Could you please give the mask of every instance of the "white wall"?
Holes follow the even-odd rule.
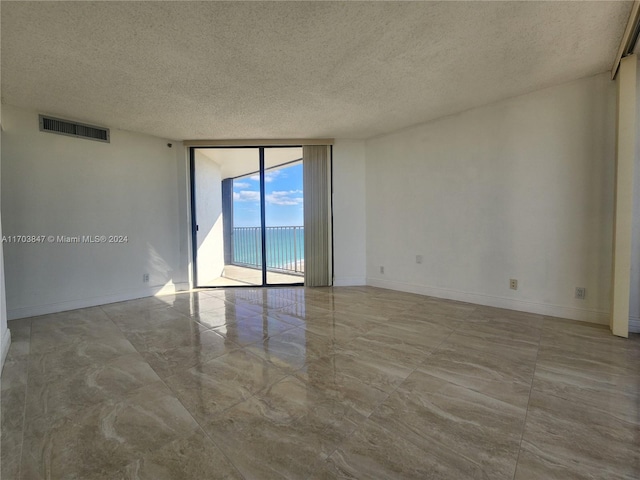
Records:
[[[0,376],[1,375],[4,362],[8,352],[11,340],[11,334],[7,327],[6,297],[5,292],[4,263],[3,245],[0,240]],[[2,151],[1,134],[0,136],[0,173],[1,171],[1,149]],[[0,239],[2,238],[2,226],[1,213],[0,216]],[[0,104],[0,130],[2,130],[1,122],[2,114],[2,108]],[[0,198],[1,196],[1,172],[0,174]],[[0,213],[1,211],[1,199],[0,201]]]
[[[185,281],[184,266],[179,263],[178,162],[183,160],[183,149],[179,143],[168,149],[168,140],[111,129],[111,144],[39,132],[37,113],[4,105],[2,111],[2,206],[3,234],[8,235],[128,235],[128,243],[114,244],[5,244],[5,268],[8,317],[16,318],[145,296],[161,291],[172,291],[174,284]],[[150,274],[150,282],[146,285],[142,280],[144,272]]]
[[[636,159],[634,167],[634,195],[633,212],[634,218],[633,222],[632,243],[631,278],[629,324],[629,331],[640,333],[640,121],[637,125],[636,142]],[[637,112],[636,118],[640,120],[640,103],[636,104]],[[637,98],[640,98],[640,82],[637,81]],[[640,61],[638,64],[637,78],[640,79]]]
[[[7,320],[6,303],[5,288],[4,265],[3,244],[0,240],[0,374],[1,373],[11,340],[10,332],[7,327]],[[2,226],[1,213],[0,216],[0,239],[2,238]],[[0,135],[0,163],[1,165],[1,152],[2,144]],[[0,191],[1,193],[1,174],[2,168],[0,164]],[[1,117],[1,107],[0,105],[0,119]],[[1,200],[0,202],[0,213],[1,211]]]
[[[615,127],[615,84],[602,74],[476,109],[366,141],[367,255],[367,282],[372,285],[562,317],[607,323],[611,273]],[[587,287],[587,300],[574,299],[574,287]],[[510,277],[519,281],[518,291],[508,289]],[[423,264],[416,264],[416,255],[423,255]]]
[[[366,285],[366,216],[365,161],[365,145],[363,140],[350,140],[342,139],[336,141],[333,148],[333,225],[334,247],[334,284],[338,286],[355,285]]]
[[[195,150],[195,181],[196,217],[198,226],[197,237],[197,272],[199,285],[210,285],[213,280],[217,279],[222,275],[224,267],[224,245],[222,207],[222,185],[221,166],[212,159],[202,154],[200,150]]]
[[[189,154],[189,149],[178,143],[176,149],[177,196],[178,194],[178,241],[179,245],[178,260],[178,267],[174,274],[174,282],[176,290],[180,291],[189,290],[192,286],[192,243],[191,230],[192,226],[191,219],[191,186]]]
[[[7,327],[7,315],[6,304],[5,285],[4,264],[3,245],[0,241],[0,374],[11,343],[11,334]],[[2,230],[1,219],[0,222],[0,238],[2,238]]]

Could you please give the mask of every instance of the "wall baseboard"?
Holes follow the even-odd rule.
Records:
[[[170,293],[187,291],[191,290],[191,286],[189,282],[180,282],[174,284],[174,292],[170,292]]]
[[[336,286],[363,286],[367,284],[367,280],[366,277],[354,276],[342,276],[340,277],[335,277],[333,285]]]
[[[175,293],[177,290],[175,284],[170,284],[163,286],[149,287],[142,289],[132,291],[128,291],[97,297],[32,306],[23,307],[7,310],[7,319],[11,320],[72,310],[91,307],[152,296],[157,296]]]
[[[409,283],[371,278],[367,278],[367,285],[412,293],[488,306],[568,319],[608,325],[609,321],[609,312],[546,304],[515,299],[460,291]]]
[[[2,337],[2,343],[0,346],[0,374],[1,374],[11,343],[11,333],[9,329],[6,329]]]
[[[640,333],[640,317],[636,317],[630,316],[629,319],[629,332],[634,333]]]
[[[403,282],[360,277],[339,277],[334,280],[334,286],[357,286],[366,285],[453,300],[550,316],[608,325],[608,312],[545,304],[501,297],[459,291]],[[188,290],[188,284],[171,285],[151,287],[134,291],[128,291],[99,297],[12,309],[8,309],[7,316],[9,320],[84,308],[153,296],[170,294],[180,291]],[[630,332],[640,333],[640,317],[629,317],[629,328]],[[3,342],[1,355],[3,364],[10,342],[10,331],[7,329],[7,336],[3,338]]]

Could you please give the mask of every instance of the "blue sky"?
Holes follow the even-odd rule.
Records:
[[[303,226],[303,185],[302,162],[265,172],[266,220],[266,226]],[[234,211],[234,227],[251,227],[260,226],[260,205],[259,201],[260,195],[259,174],[251,176],[236,178],[233,183]]]

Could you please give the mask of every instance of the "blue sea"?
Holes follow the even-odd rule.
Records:
[[[304,272],[304,227],[298,226],[294,227],[266,227],[266,262],[267,268],[300,273]],[[235,227],[234,232],[234,263],[249,266],[260,267],[262,263],[261,254],[261,227]]]

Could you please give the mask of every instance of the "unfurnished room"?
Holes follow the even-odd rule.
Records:
[[[322,480],[337,479],[640,480],[640,26],[640,1],[0,1],[0,416],[0,479],[5,480]]]

